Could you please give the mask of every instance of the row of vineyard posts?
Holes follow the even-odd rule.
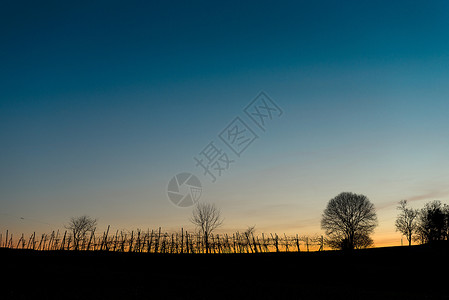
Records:
[[[176,233],[163,233],[161,229],[144,231],[138,230],[129,232],[117,231],[110,235],[110,226],[100,235],[96,235],[94,231],[76,240],[67,230],[63,234],[58,231],[38,236],[34,233],[27,238],[22,234],[18,241],[7,230],[5,236],[0,232],[0,246],[6,248],[41,250],[62,250],[95,251],[134,252],[159,253],[248,253],[308,251],[312,249],[323,251],[325,242],[323,236],[292,236],[272,234],[267,235],[263,233],[259,235],[235,232],[231,235],[225,234],[211,234],[207,236],[197,233],[189,233],[183,229]]]

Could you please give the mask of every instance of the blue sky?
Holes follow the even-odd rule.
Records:
[[[85,213],[100,218],[100,226],[112,225],[118,228],[189,227],[190,209],[178,209],[169,202],[165,193],[167,182],[175,174],[185,171],[197,173],[204,186],[202,200],[219,205],[225,217],[224,230],[240,230],[253,223],[262,231],[320,233],[319,218],[328,200],[344,190],[366,194],[378,208],[380,238],[394,235],[395,202],[410,198],[418,208],[425,201],[439,199],[447,203],[449,197],[448,180],[449,36],[449,7],[445,1],[354,1],[230,2],[127,1],[63,2],[4,1],[0,5],[0,139],[0,180],[1,228],[25,232],[60,228],[71,216]],[[212,184],[195,168],[193,159],[234,117],[244,115],[243,108],[263,90],[284,110],[283,116],[269,124],[266,132],[255,131],[260,136],[222,177]]]

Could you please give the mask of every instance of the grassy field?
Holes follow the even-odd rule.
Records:
[[[394,247],[359,250],[348,253],[336,251],[289,253],[229,254],[173,254],[119,253],[92,251],[44,251],[0,249],[1,268],[6,277],[1,284],[0,299],[273,299],[449,299],[449,248],[447,244],[431,246]]]

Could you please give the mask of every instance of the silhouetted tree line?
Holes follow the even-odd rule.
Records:
[[[212,233],[223,223],[220,211],[213,204],[198,203],[192,212],[191,222],[196,226],[196,231],[188,232],[183,229],[176,233],[162,233],[161,229],[144,232],[140,230],[128,232],[118,231],[114,234],[109,234],[109,228],[101,235],[95,235],[97,220],[88,216],[83,216],[71,219],[63,234],[58,231],[48,235],[44,234],[39,238],[34,233],[27,239],[22,235],[15,248],[23,248],[41,250],[99,250],[125,252],[178,253],[247,253],[293,251],[300,251],[300,245],[305,246],[308,252],[310,246],[319,247],[319,252],[326,246],[336,249],[349,250],[366,248],[374,245],[371,236],[378,223],[375,208],[366,195],[344,192],[329,200],[323,213],[321,221],[321,228],[325,230],[326,238],[322,236],[292,236],[272,234],[259,236],[255,234],[255,226],[250,226],[242,233],[237,232],[231,235],[224,234],[220,235]],[[400,212],[395,223],[396,229],[406,237],[410,245],[413,240],[422,244],[449,239],[449,206],[436,200],[428,203],[420,210],[409,207],[407,200],[401,200],[397,208]],[[7,232],[4,238],[0,232],[0,246],[14,248],[14,243],[12,235]]]
[[[398,209],[400,212],[396,220],[396,230],[402,233],[407,239],[410,246],[413,239],[417,243],[425,244],[432,243],[436,241],[449,240],[449,205],[445,204],[443,205],[440,200],[436,200],[426,203],[422,209],[414,209],[409,206],[406,200],[402,200],[399,204]]]

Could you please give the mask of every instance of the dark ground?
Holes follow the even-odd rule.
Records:
[[[138,253],[68,252],[0,249],[0,268],[6,276],[0,286],[0,299],[288,299],[449,299],[449,245],[445,244],[431,246],[394,247],[359,250],[349,254],[336,251],[329,251],[318,253],[286,253],[203,255],[163,255]]]

